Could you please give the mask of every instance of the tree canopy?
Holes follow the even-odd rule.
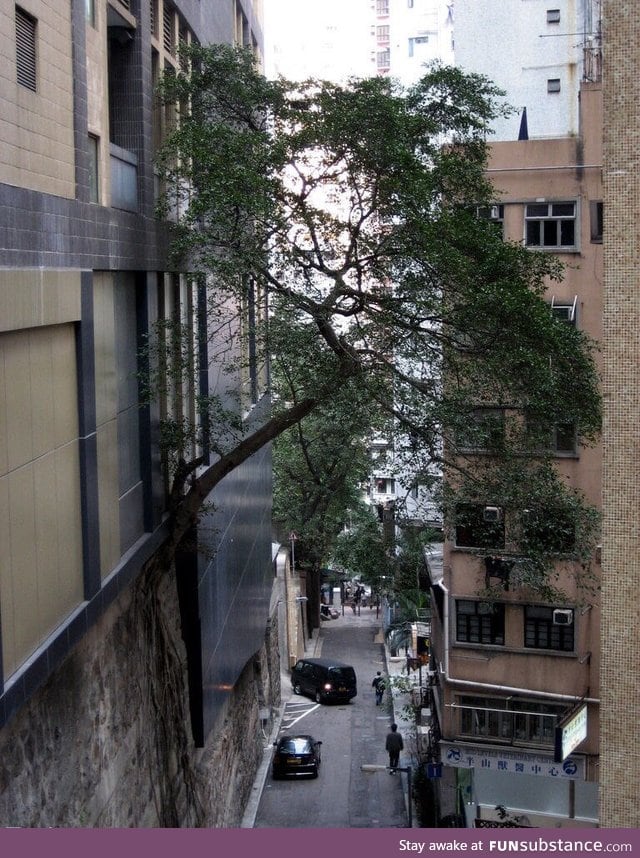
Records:
[[[208,313],[216,320],[231,307],[246,315],[248,287],[270,311],[252,316],[253,354],[236,360],[266,361],[273,354],[283,367],[295,367],[295,395],[273,398],[271,414],[257,425],[240,420],[231,432],[226,421],[210,414],[220,403],[201,404],[216,457],[197,477],[187,462],[176,472],[175,518],[178,531],[192,521],[215,484],[248,456],[350,387],[358,390],[359,407],[375,409],[392,420],[404,439],[405,464],[418,474],[451,464],[452,491],[501,503],[500,492],[513,498],[543,469],[545,491],[555,502],[582,515],[587,506],[544,466],[545,454],[521,455],[533,420],[542,433],[569,422],[584,443],[596,438],[601,417],[592,346],[583,333],[557,320],[544,300],[545,286],[562,275],[556,258],[504,241],[477,211],[498,197],[486,176],[487,128],[499,111],[499,92],[487,78],[436,65],[406,90],[388,78],[352,79],[346,86],[324,81],[267,80],[256,68],[251,52],[220,45],[186,49],[180,71],[163,77],[162,94],[167,103],[181,105],[180,120],[163,147],[158,166],[165,191],[162,212],[173,221],[172,253],[176,267],[203,276],[210,285]],[[459,455],[459,439],[479,405],[498,408],[513,421],[514,432],[504,432],[483,472],[466,467]],[[509,485],[498,486],[501,463],[509,462]]]

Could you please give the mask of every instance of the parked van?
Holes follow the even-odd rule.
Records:
[[[291,674],[292,688],[295,694],[304,694],[313,698],[319,703],[338,701],[347,701],[356,696],[357,692],[356,674],[352,666],[335,660],[322,658],[306,658],[298,661],[292,669]]]

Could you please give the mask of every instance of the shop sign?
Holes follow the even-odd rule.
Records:
[[[487,747],[440,741],[441,760],[448,766],[459,768],[470,768],[501,773],[525,774],[552,777],[558,779],[585,779],[584,759],[580,757],[568,757],[560,763],[556,762],[552,756],[522,752],[513,749],[494,746]]]
[[[577,710],[573,712],[556,727],[555,734],[555,762],[561,762],[567,758],[575,748],[583,742],[587,736],[587,705],[583,704]]]

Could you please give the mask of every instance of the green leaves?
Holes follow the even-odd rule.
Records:
[[[239,427],[218,433],[227,440],[220,472],[284,432],[276,463],[296,496],[294,516],[278,498],[281,519],[310,523],[326,499],[330,466],[341,472],[343,451],[362,436],[373,415],[392,421],[406,467],[421,476],[446,468],[450,493],[464,500],[484,494],[479,487],[508,473],[510,483],[493,487],[502,504],[534,479],[543,497],[549,453],[531,440],[530,426],[547,436],[558,426],[574,425],[577,440],[589,443],[598,436],[600,408],[593,344],[579,331],[554,317],[544,299],[546,286],[563,275],[556,258],[505,241],[477,214],[478,207],[495,203],[497,194],[486,178],[487,128],[501,111],[501,93],[486,78],[435,65],[407,91],[381,76],[340,85],[322,81],[267,81],[257,70],[250,52],[216,44],[188,48],[182,71],[163,78],[160,93],[179,119],[160,152],[158,166],[165,191],[163,212],[172,219],[175,266],[204,276],[214,294],[207,327],[214,332],[216,359],[236,367],[233,347],[224,348],[224,328],[215,315],[217,307],[237,307],[241,326],[263,357],[269,354],[278,383],[272,415],[264,427],[233,446]],[[505,414],[505,432],[476,471],[456,440],[477,407],[500,409]],[[553,487],[553,508],[569,509],[576,519],[590,517],[587,507],[559,480]],[[544,580],[547,549],[529,527],[527,552]],[[247,282],[270,309],[248,321]],[[324,515],[333,528],[339,517],[326,506]],[[306,415],[304,424],[290,428],[296,415]],[[345,492],[349,471],[344,467],[340,492]],[[232,417],[220,411],[220,424]]]

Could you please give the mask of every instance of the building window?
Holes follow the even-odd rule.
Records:
[[[388,69],[390,65],[390,48],[382,51],[377,52],[377,68],[380,70],[384,69]]]
[[[456,600],[456,641],[466,643],[504,645],[504,625],[505,609],[503,604],[492,603],[469,600]]]
[[[574,551],[576,542],[575,519],[569,510],[560,508],[540,508],[532,507],[523,511],[521,519],[521,548],[524,553],[541,554],[571,555]]]
[[[496,506],[486,506],[481,504],[463,503],[456,506],[455,540],[457,547],[470,548],[500,549],[504,547],[505,538],[504,517],[500,508]]]
[[[560,9],[547,9],[547,23],[553,24],[560,23]]]
[[[557,203],[537,203],[527,204],[525,208],[525,244],[529,247],[545,249],[574,249],[576,245],[576,202],[559,202]]]
[[[555,609],[551,607],[535,606],[524,606],[524,613],[525,626],[524,633],[524,647],[531,648],[554,650],[568,652],[574,652],[574,636],[573,613],[572,609]]]
[[[173,9],[169,4],[165,4],[163,8],[163,45],[168,54],[174,55],[176,50],[176,41],[175,14]]]
[[[376,0],[376,14],[379,16],[387,16],[389,13],[389,0]]]
[[[152,37],[157,39],[158,35],[158,0],[150,0],[150,30]]]
[[[18,84],[35,92],[37,89],[36,40],[37,20],[20,8],[15,6],[16,46],[17,80]]]
[[[496,204],[494,205],[477,207],[477,216],[492,223],[498,224],[502,227],[504,216],[504,204]]]
[[[568,301],[558,300],[554,295],[551,304],[551,311],[556,318],[567,324],[575,326],[576,322],[577,299],[577,295],[575,295],[573,301]]]
[[[458,451],[464,451],[485,452],[494,451],[502,446],[504,440],[505,426],[504,410],[497,408],[477,408],[468,415],[464,427],[460,427],[456,432],[456,440]]]
[[[378,45],[388,45],[390,41],[390,29],[389,25],[381,25],[377,27],[376,32],[376,36]]]
[[[577,436],[575,424],[571,422],[566,422],[557,424],[553,427],[551,447],[553,452],[558,455],[571,455],[575,456],[577,451]]]
[[[386,478],[376,478],[375,483],[375,492],[378,494],[393,494],[395,490],[395,483],[394,479]]]
[[[557,77],[553,79],[547,79],[547,93],[557,93],[561,92],[561,81]]]
[[[464,696],[454,706],[459,712],[459,731],[461,735],[498,741],[554,747],[556,721],[565,713],[565,706],[537,702],[532,700],[505,699]]]
[[[429,35],[422,35],[424,36],[412,37],[408,38],[408,56],[413,57],[415,53],[415,46],[424,45],[429,43]]]
[[[558,456],[577,456],[578,438],[575,424],[570,421],[562,421],[550,426],[546,421],[542,422],[531,415],[526,416],[526,435],[529,448],[541,451],[549,451]]]
[[[590,234],[592,243],[602,243],[603,237],[603,201],[590,201]]]
[[[91,202],[96,203],[100,202],[99,183],[99,141],[97,137],[93,135],[89,135],[88,140],[89,170],[89,198]]]

